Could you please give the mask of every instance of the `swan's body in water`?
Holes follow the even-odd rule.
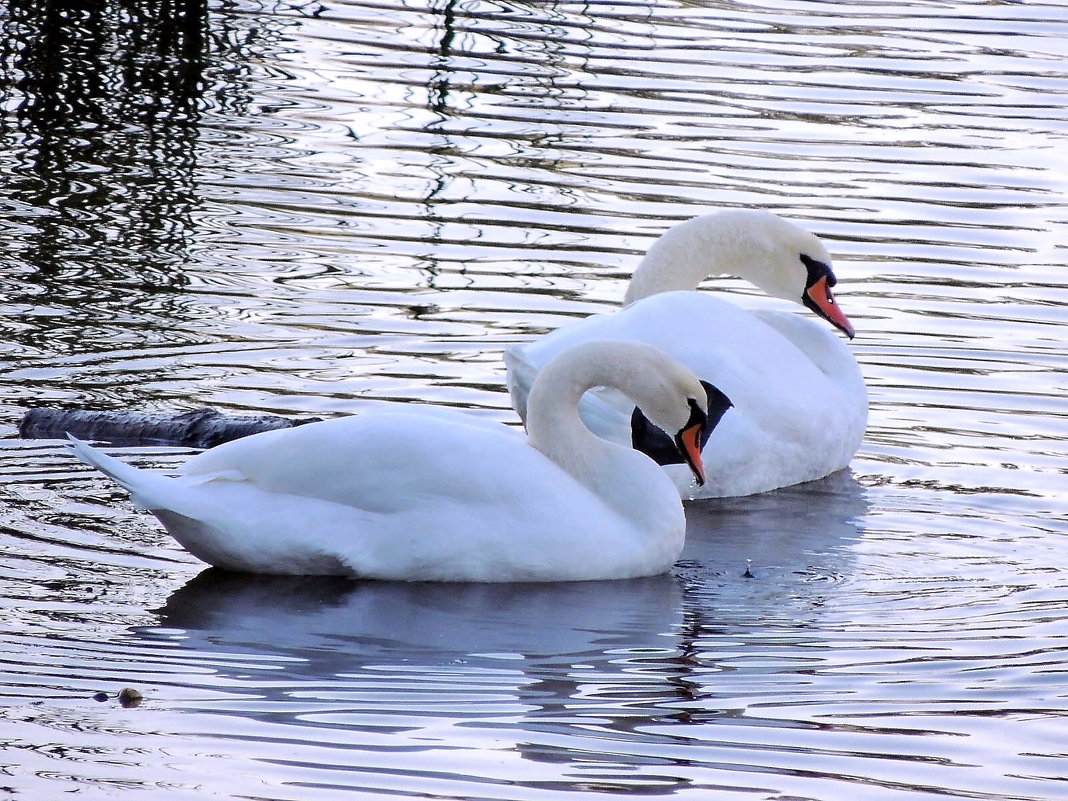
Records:
[[[621,310],[580,320],[528,344],[512,346],[505,354],[512,403],[525,420],[529,389],[539,371],[559,353],[582,342],[605,338],[647,343],[671,355],[731,398],[734,407],[715,433],[715,459],[709,459],[706,483],[694,492],[687,472],[678,464],[664,464],[685,498],[747,495],[816,479],[846,467],[862,441],[867,421],[867,391],[858,365],[848,346],[826,326],[800,314],[768,310],[749,311],[696,287],[709,275],[734,275],[747,279],[772,296],[800,302],[852,338],[854,328],[836,304],[831,289],[836,283],[826,248],[815,235],[767,211],[729,210],[698,217],[673,227],[654,243],[634,273]],[[583,420],[598,435],[619,443],[631,442],[630,404],[612,389],[586,395],[580,407]],[[652,445],[633,439],[634,446],[653,454]]]
[[[517,430],[455,411],[408,404],[389,404],[386,410],[255,435],[218,446],[189,459],[175,477],[133,467],[75,440],[71,446],[77,455],[128,489],[136,503],[152,512],[187,550],[212,565],[237,571],[282,574],[333,574],[382,579],[460,581],[536,581],[628,578],[667,572],[683,547],[686,522],[677,490],[662,470],[647,455],[594,436],[579,419],[578,402],[594,386],[610,386],[631,397],[649,420],[667,432],[697,480],[704,480],[700,449],[709,432],[708,392],[690,371],[647,345],[602,341],[583,344],[557,356],[530,389],[526,438]],[[712,420],[717,420],[731,403],[713,388]]]

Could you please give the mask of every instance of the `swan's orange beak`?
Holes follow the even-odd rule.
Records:
[[[702,419],[682,430],[678,435],[677,440],[687,463],[694,475],[698,485],[703,485],[705,481],[705,474],[702,457],[702,441],[707,438],[703,436],[706,425],[706,420]]]
[[[804,304],[846,334],[851,340],[855,334],[854,327],[836,303],[827,276],[823,276],[805,291]]]

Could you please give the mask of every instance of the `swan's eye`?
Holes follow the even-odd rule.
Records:
[[[706,412],[700,403],[696,399],[688,398],[688,404],[690,408],[690,415],[685,427],[687,429],[699,426],[703,429],[707,424],[707,416]]]
[[[816,265],[828,271],[808,285],[802,294],[801,303],[842,331],[851,339],[854,335],[853,326],[839,309],[830,288],[834,282],[834,277],[825,264],[809,260],[809,279],[815,274]],[[808,258],[802,255],[802,260]]]
[[[831,288],[838,282],[829,264],[823,261],[810,257],[803,253],[800,256],[800,260],[807,270],[807,275],[805,288],[809,289],[822,279],[826,279],[826,285]]]

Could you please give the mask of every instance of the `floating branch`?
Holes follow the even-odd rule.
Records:
[[[200,448],[209,448],[225,442],[265,431],[292,427],[318,421],[322,418],[289,419],[271,415],[233,417],[224,415],[212,409],[199,409],[175,415],[38,408],[26,412],[19,426],[19,436],[24,439],[64,439],[68,433],[81,439],[107,442],[119,445],[169,445]]]

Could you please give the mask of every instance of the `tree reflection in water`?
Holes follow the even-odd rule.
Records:
[[[6,209],[0,224],[7,243],[0,285],[15,304],[25,304],[20,325],[3,330],[5,340],[18,342],[27,353],[56,354],[99,352],[101,345],[115,347],[115,332],[127,327],[127,342],[170,327],[176,290],[187,286],[186,266],[197,259],[191,251],[196,242],[212,236],[202,222],[204,202],[197,184],[203,181],[205,151],[220,144],[206,129],[253,114],[255,66],[276,47],[286,21],[208,9],[207,0],[83,0],[79,3],[8,0],[0,10],[0,87],[5,121],[0,131],[0,192]]]
[[[153,289],[182,282],[174,265],[180,258],[195,198],[196,141],[204,79],[207,13],[204,2],[45,2],[11,0],[3,32],[3,66],[7,91],[3,149],[14,164],[7,169],[7,195],[23,228],[17,240],[23,262],[39,273],[42,290],[81,283],[84,294],[69,300],[101,299],[99,293],[150,284]]]

